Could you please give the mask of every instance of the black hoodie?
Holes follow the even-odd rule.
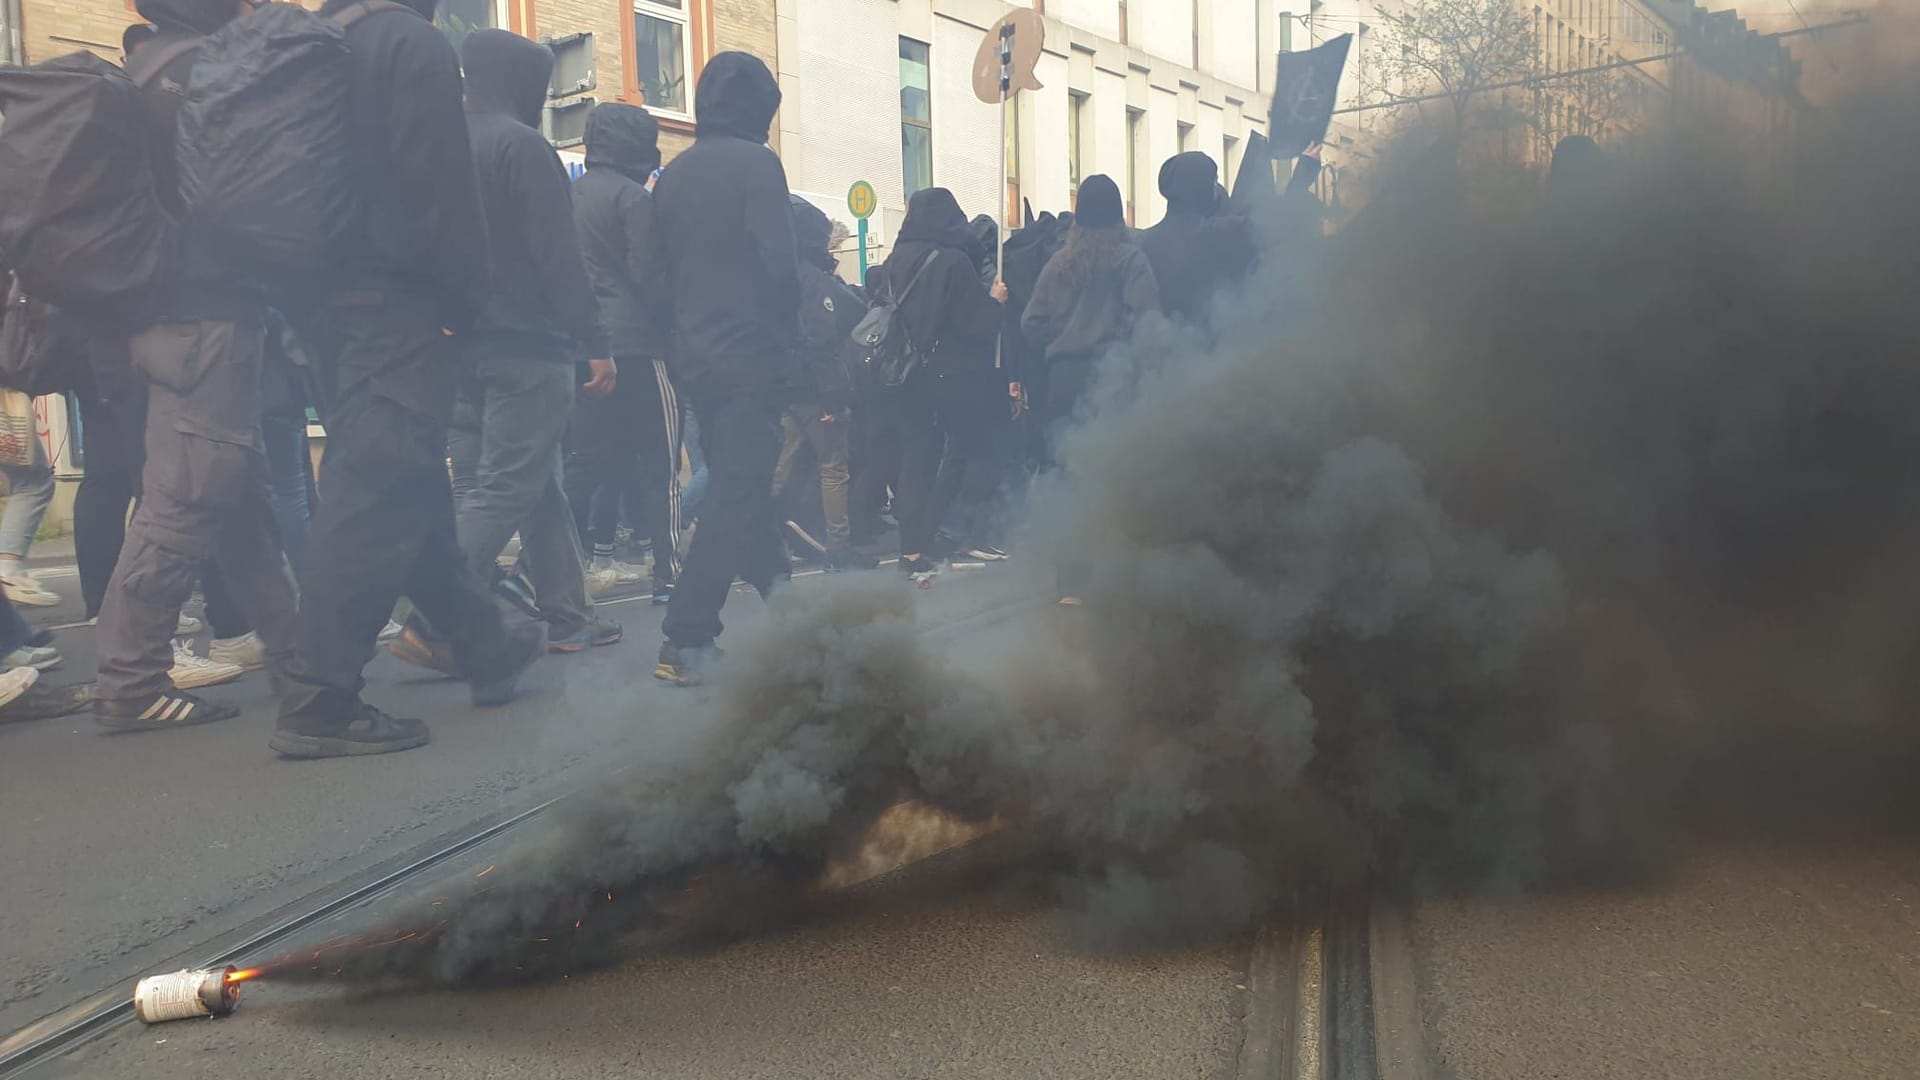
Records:
[[[462,49],[470,137],[489,242],[487,298],[465,347],[466,354],[566,363],[609,356],[607,337],[582,257],[573,218],[570,184],[564,164],[539,130],[553,65],[552,52],[545,46],[502,30],[480,29],[468,34]]]
[[[345,30],[354,76],[349,102],[352,164],[366,224],[341,268],[336,287],[417,297],[432,305],[445,328],[467,330],[483,302],[487,283],[487,246],[462,100],[459,61],[450,43],[430,21],[434,0],[414,0],[402,7],[370,12]],[[328,0],[320,14],[334,16],[355,0]]]
[[[918,348],[931,350],[930,369],[954,376],[991,370],[994,362],[994,344],[1004,316],[1002,305],[993,300],[979,274],[974,252],[979,238],[949,189],[927,188],[912,195],[895,244],[884,264],[885,284],[893,290],[910,339]],[[923,265],[918,283],[908,292],[908,284]]]
[[[646,297],[654,254],[652,198],[644,184],[660,160],[657,121],[643,108],[619,103],[597,104],[588,117],[585,136],[586,172],[573,185],[574,218],[581,250],[614,358],[652,359],[663,355]]]
[[[696,394],[757,393],[784,394],[798,340],[799,285],[794,241],[788,214],[786,177],[778,157],[764,145],[781,98],[777,83],[763,61],[742,52],[723,52],[707,63],[696,90],[697,140],[661,174],[654,192],[656,248],[654,297],[660,326],[671,328],[670,364]]]
[[[833,275],[837,264],[830,251],[831,222],[823,212],[795,194],[789,204],[799,262],[801,351],[804,370],[799,375],[795,397],[828,413],[843,414],[851,408],[853,392],[851,334],[867,310],[861,298]]]
[[[1199,327],[1209,324],[1212,299],[1224,287],[1245,277],[1256,258],[1250,220],[1225,213],[1219,202],[1214,161],[1203,153],[1189,151],[1169,158],[1159,173],[1159,189],[1169,205],[1162,221],[1139,234],[1139,246],[1150,261],[1167,316]]]

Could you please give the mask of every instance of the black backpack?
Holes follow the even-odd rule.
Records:
[[[162,311],[164,290],[177,247],[176,230],[157,194],[148,155],[148,111],[139,85],[118,67],[82,51],[26,68],[0,68],[0,220],[0,262],[12,267],[28,294],[70,311],[128,326],[140,325]],[[148,76],[194,43],[177,43],[172,47],[148,46],[141,56]]]
[[[35,397],[74,389],[83,375],[87,357],[87,342],[83,332],[73,319],[48,304],[29,296],[16,278],[0,275],[7,283],[4,308],[0,310],[0,385]]]
[[[351,168],[349,98],[354,73],[343,28],[377,10],[409,10],[389,0],[366,0],[326,19],[293,4],[271,3],[227,24],[207,39],[187,85],[179,115],[175,149],[181,197],[196,239],[204,242],[216,261],[245,277],[282,292],[304,290],[340,256],[342,243],[355,224],[358,202]]]
[[[866,313],[852,331],[851,338],[866,365],[883,389],[898,389],[906,385],[923,365],[930,349],[922,349],[914,343],[899,310],[939,253],[938,248],[923,257],[902,288],[896,289],[889,274],[884,294],[874,297]]]

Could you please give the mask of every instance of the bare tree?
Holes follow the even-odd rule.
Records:
[[[1529,78],[1538,71],[1538,51],[1533,24],[1514,0],[1406,0],[1392,8],[1376,6],[1382,33],[1375,63],[1369,65],[1363,77],[1363,90],[1383,101],[1412,103],[1438,95],[1450,106],[1454,135],[1463,134],[1473,110],[1493,103],[1484,97],[1491,88]]]

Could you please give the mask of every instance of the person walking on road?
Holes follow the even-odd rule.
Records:
[[[583,399],[577,407],[567,462],[566,487],[580,535],[593,544],[589,580],[604,589],[639,584],[639,575],[613,561],[614,537],[622,496],[628,493],[637,533],[650,537],[653,553],[652,586],[656,603],[668,599],[680,568],[677,547],[680,528],[680,403],[664,356],[662,327],[656,326],[648,290],[654,252],[654,207],[646,183],[660,162],[657,121],[642,107],[603,102],[589,114],[585,134],[585,172],[573,185],[575,221],[581,250],[621,377],[609,397]]]
[[[523,622],[508,626],[501,607],[469,568],[458,544],[446,460],[447,429],[461,366],[459,335],[471,327],[487,293],[486,236],[462,100],[458,57],[432,21],[434,0],[411,0],[406,5],[383,3],[345,30],[355,72],[349,107],[352,162],[363,213],[351,253],[303,338],[312,347],[317,396],[329,439],[318,488],[324,493],[309,532],[297,665],[270,745],[288,756],[313,757],[383,753],[425,745],[431,735],[422,721],[391,717],[361,700],[362,671],[397,600],[404,593],[449,639],[455,669],[469,681],[475,705],[497,705],[511,699],[519,676],[546,650],[545,626]],[[335,14],[365,0],[330,0],[320,13]]]
[[[783,443],[775,471],[774,488],[776,496],[785,491],[802,445],[810,447],[816,460],[819,490],[827,536],[826,565],[828,569],[872,568],[873,563],[853,552],[849,516],[849,442],[854,380],[848,363],[852,332],[867,310],[862,299],[833,275],[836,264],[830,250],[831,222],[821,210],[796,195],[789,202],[800,266],[801,400],[787,409],[782,419]]]
[[[593,373],[585,392],[603,398],[614,389],[616,373],[573,229],[571,197],[565,167],[538,128],[554,63],[549,48],[503,30],[481,29],[466,36],[462,53],[468,123],[488,239],[488,291],[474,328],[461,340],[470,371],[456,410],[450,445],[455,481],[457,534],[471,574],[490,582],[497,574],[497,560],[516,531],[521,538],[520,565],[532,588],[532,613],[547,624],[550,651],[574,652],[620,640],[621,627],[595,618],[573,516],[561,485],[562,444],[574,405],[575,360],[585,358]],[[451,656],[418,611],[390,650],[407,662],[453,670]]]
[[[1026,338],[1045,350],[1046,453],[1049,465],[1060,466],[1058,444],[1062,433],[1084,405],[1103,353],[1130,338],[1141,320],[1162,310],[1159,288],[1147,256],[1134,243],[1124,222],[1123,204],[1116,183],[1102,174],[1083,181],[1077,196],[1075,217],[1064,248],[1052,257],[1040,275],[1021,321]],[[1078,606],[1087,577],[1085,565],[1069,557],[1058,568],[1059,601],[1066,606]]]
[[[94,717],[109,732],[168,728],[223,719],[238,713],[232,706],[210,703],[177,688],[169,678],[179,614],[204,561],[213,555],[265,647],[266,664],[278,683],[287,677],[296,647],[296,599],[272,513],[260,418],[260,385],[267,321],[265,299],[237,274],[221,266],[189,230],[166,317],[135,332],[129,344],[132,367],[148,386],[141,496],[104,597],[98,621],[99,665]],[[147,98],[153,166],[162,200],[185,217],[177,201],[172,135],[200,38],[218,30],[248,8],[225,0],[141,0],[138,10],[158,28],[154,42],[133,60],[134,76]]]
[[[781,443],[780,416],[792,393],[800,288],[785,173],[777,156],[765,145],[782,96],[773,75],[758,57],[725,51],[708,62],[696,91],[696,141],[662,173],[655,190],[656,300],[663,307],[660,323],[672,329],[671,363],[699,421],[710,484],[683,572],[665,617],[656,677],[684,686],[698,681],[723,628],[719,615],[734,578],[744,578],[764,596],[787,571],[771,487]]]

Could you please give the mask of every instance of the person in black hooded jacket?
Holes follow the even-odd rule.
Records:
[[[168,284],[163,317],[136,330],[125,344],[133,376],[146,385],[140,501],[124,537],[98,616],[99,668],[94,713],[97,724],[107,731],[164,729],[223,719],[238,711],[201,700],[174,684],[172,641],[181,607],[210,556],[234,585],[265,647],[267,663],[277,680],[288,676],[295,658],[295,596],[282,571],[284,562],[270,508],[258,389],[266,344],[266,307],[258,291],[215,259],[192,229],[184,231],[178,272]],[[244,0],[140,0],[139,13],[155,25],[153,38],[137,48],[130,75],[143,91],[147,153],[164,203],[181,211],[173,153],[176,118],[203,40],[251,8]],[[141,425],[141,416],[118,417],[128,430]]]
[[[562,445],[574,407],[575,361],[586,360],[592,373],[584,388],[591,397],[611,393],[617,374],[580,252],[566,169],[539,129],[554,61],[549,48],[506,31],[482,28],[467,35],[462,50],[468,124],[489,240],[488,299],[462,344],[469,369],[454,416],[450,442],[459,540],[472,574],[487,579],[497,572],[497,560],[514,534],[521,537],[519,564],[533,601],[529,609],[547,625],[551,652],[574,652],[619,641],[620,626],[595,618],[572,510],[561,485]],[[390,650],[403,660],[435,667],[434,632],[422,619],[412,619]]]
[[[833,274],[837,265],[830,251],[831,222],[823,212],[796,194],[789,201],[800,266],[801,297],[800,314],[801,345],[798,400],[782,416],[783,444],[775,471],[774,490],[777,497],[784,492],[803,443],[812,449],[817,465],[822,508],[828,540],[825,560],[829,569],[871,568],[872,562],[853,553],[849,517],[849,438],[853,398],[853,378],[848,362],[852,333],[867,310],[862,300]],[[788,527],[810,542],[796,523],[788,522]]]
[[[900,525],[900,568],[911,573],[930,571],[934,537],[968,467],[991,452],[985,408],[1007,408],[1010,380],[996,368],[995,344],[1003,319],[1004,283],[983,283],[973,253],[977,237],[950,190],[930,187],[912,195],[895,246],[882,267],[883,281],[869,285],[887,289],[896,299],[908,340],[925,353],[925,364],[884,404],[896,429],[900,463],[895,513]]]
[[[1160,169],[1158,187],[1167,202],[1167,213],[1159,223],[1141,232],[1138,243],[1153,269],[1165,315],[1201,328],[1209,325],[1212,300],[1224,286],[1245,278],[1255,259],[1251,222],[1243,217],[1229,214],[1219,200],[1216,163],[1204,153],[1189,150],[1168,159]]]
[[[390,717],[361,701],[362,670],[377,648],[377,638],[401,594],[450,638],[450,670],[469,679],[476,705],[510,700],[519,675],[545,651],[544,627],[508,623],[483,582],[469,572],[456,537],[452,496],[446,469],[447,430],[462,363],[459,340],[483,305],[487,283],[486,239],[455,51],[431,21],[434,0],[369,8],[345,30],[353,71],[349,108],[349,149],[363,218],[328,295],[298,330],[311,347],[318,403],[329,437],[318,486],[323,496],[311,524],[300,619],[299,659],[270,745],[285,755],[311,757],[388,752],[423,745],[430,737],[423,722]],[[329,0],[320,13],[335,18],[365,0]]]
[[[787,180],[778,158],[765,144],[782,95],[766,64],[745,52],[722,52],[708,62],[696,87],[696,141],[662,173],[654,189],[657,298],[661,325],[671,327],[669,362],[698,419],[710,479],[700,521],[662,628],[665,636],[655,676],[684,686],[695,681],[722,627],[719,614],[733,579],[742,577],[765,595],[786,571],[771,483],[781,443],[779,417],[790,396],[793,355],[798,340],[799,272],[789,215]]]
[[[566,471],[567,493],[583,538],[593,544],[589,583],[596,593],[641,582],[640,573],[613,560],[615,528],[622,494],[627,496],[642,534],[651,539],[653,553],[652,588],[655,603],[667,601],[679,570],[680,497],[678,476],[681,448],[679,400],[662,351],[662,334],[647,293],[655,254],[652,196],[645,185],[660,162],[657,121],[642,107],[604,102],[590,112],[585,131],[585,171],[573,186],[575,220],[580,246],[615,360],[623,374],[608,397],[582,399],[576,413]]]

